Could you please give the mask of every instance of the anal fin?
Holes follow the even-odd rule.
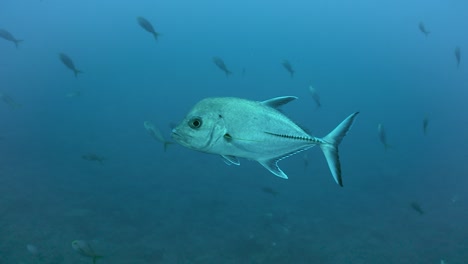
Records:
[[[284,179],[288,179],[288,176],[277,166],[278,159],[272,159],[268,160],[258,161],[258,162],[272,173],[275,175]]]

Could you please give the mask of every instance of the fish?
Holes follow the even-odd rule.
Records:
[[[93,264],[95,264],[98,258],[99,259],[103,257],[103,256],[96,254],[94,250],[93,250],[91,246],[87,241],[81,240],[74,240],[72,243],[72,247],[75,251],[84,256],[92,258],[93,262]]]
[[[14,43],[16,48],[18,48],[21,41],[22,43],[23,41],[24,40],[16,39],[13,35],[13,34],[8,31],[4,29],[0,29],[0,38],[2,38],[8,41],[10,41]]]
[[[277,197],[275,196],[279,195],[279,192],[270,187],[263,187],[262,190],[264,192],[271,195]]]
[[[421,215],[422,215],[426,212],[424,212],[419,204],[420,203],[414,202],[413,201],[410,205],[410,207]]]
[[[457,67],[458,69],[460,64],[461,58],[461,51],[460,47],[457,46],[455,49],[454,53],[457,63]]]
[[[424,135],[428,134],[427,133],[427,132],[429,121],[428,117],[425,117],[423,120],[422,126]]]
[[[298,98],[294,96],[282,96],[263,101],[256,101],[233,97],[215,97],[203,99],[197,103],[178,126],[172,130],[172,138],[181,145],[190,149],[206,153],[221,155],[225,162],[236,165],[240,165],[239,158],[244,158],[258,162],[273,174],[284,179],[289,178],[278,166],[279,161],[293,155],[317,145],[322,149],[332,175],[338,185],[343,186],[340,161],[338,154],[338,146],[352,125],[359,112],[351,114],[326,136],[321,138],[310,135],[279,110],[278,108]]]
[[[316,89],[311,86],[309,86],[309,91],[311,95],[317,106],[317,108],[320,108],[321,106],[320,97]]]
[[[70,98],[79,97],[83,94],[82,93],[81,91],[72,91],[68,93],[67,92],[66,97]]]
[[[75,77],[77,77],[79,73],[83,73],[82,71],[77,69],[74,64],[72,60],[69,56],[64,53],[59,53],[59,58],[64,65],[68,68],[74,72]]]
[[[431,32],[427,30],[424,23],[422,22],[420,22],[419,25],[419,29],[424,35],[425,33],[426,38],[430,33]]]
[[[89,161],[95,161],[101,164],[102,166],[105,159],[104,157],[96,155],[97,154],[91,153],[87,153],[89,154],[82,155],[82,159]]]
[[[16,109],[21,107],[22,105],[18,103],[10,96],[4,93],[0,92],[0,99],[8,105],[13,109]]]
[[[220,69],[225,72],[227,78],[232,73],[227,67],[224,62],[220,57],[214,56],[212,59],[215,65]]]
[[[386,150],[391,147],[390,146],[387,142],[386,133],[383,124],[379,123],[381,124],[378,124],[378,129],[377,127],[378,132],[378,136],[380,141],[384,146],[385,150]]]
[[[291,78],[293,78],[295,72],[292,66],[288,60],[283,60],[282,65],[290,74]]]
[[[173,142],[166,140],[161,132],[154,124],[149,121],[145,121],[144,124],[144,126],[145,128],[152,138],[162,143],[163,143],[164,152],[165,150],[166,152],[168,144],[169,145],[174,143]]]
[[[37,247],[31,244],[27,244],[26,247],[27,251],[31,254],[35,256],[37,256],[41,253],[40,252]]]
[[[138,18],[137,16],[137,21],[140,26],[145,30],[153,35],[155,40],[157,41],[160,35],[160,33],[156,32],[153,26],[146,18],[139,16]]]

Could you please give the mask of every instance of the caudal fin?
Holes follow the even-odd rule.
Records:
[[[320,146],[326,158],[328,165],[333,177],[338,185],[343,186],[341,174],[341,168],[338,151],[338,147],[341,142],[343,138],[347,133],[351,127],[355,119],[359,112],[355,112],[349,116],[343,121],[332,131],[326,136],[322,139],[323,141]]]
[[[82,74],[83,72],[77,69],[72,70],[74,71],[75,78],[79,77],[78,76],[78,74]]]
[[[23,42],[23,40],[14,40],[15,46],[17,49],[19,46],[20,42]]]

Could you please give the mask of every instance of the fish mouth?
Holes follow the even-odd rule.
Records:
[[[184,140],[184,137],[182,135],[178,134],[176,129],[173,129],[172,131],[171,138],[177,142],[181,144],[183,144]]]

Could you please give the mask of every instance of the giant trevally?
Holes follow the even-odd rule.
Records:
[[[137,17],[137,21],[140,26],[145,30],[150,33],[154,36],[155,40],[158,40],[160,33],[156,32],[154,28],[150,22],[145,18],[140,16],[141,17]]]
[[[214,63],[219,69],[220,69],[225,72],[227,78],[232,73],[227,67],[224,62],[220,57],[216,57],[216,56],[212,59]]]
[[[246,158],[258,162],[275,175],[287,179],[287,175],[277,166],[278,161],[317,145],[321,148],[325,156],[332,175],[337,183],[342,186],[341,168],[338,153],[338,146],[352,125],[358,113],[351,114],[326,136],[322,138],[315,137],[310,135],[280,111],[279,107],[298,98],[293,96],[276,97],[262,102],[232,97],[210,98],[203,99],[195,105],[185,118],[172,132],[173,139],[185,147],[202,152],[221,155],[228,164],[240,165],[238,158]]]
[[[67,55],[63,53],[59,53],[59,58],[64,65],[68,68],[74,72],[75,78],[80,73],[82,73],[82,71],[78,70],[75,66],[71,58]]]
[[[2,38],[8,41],[10,41],[14,43],[16,47],[17,49],[19,44],[19,43],[23,41],[23,40],[16,39],[11,33],[4,29],[0,29],[0,38]]]

